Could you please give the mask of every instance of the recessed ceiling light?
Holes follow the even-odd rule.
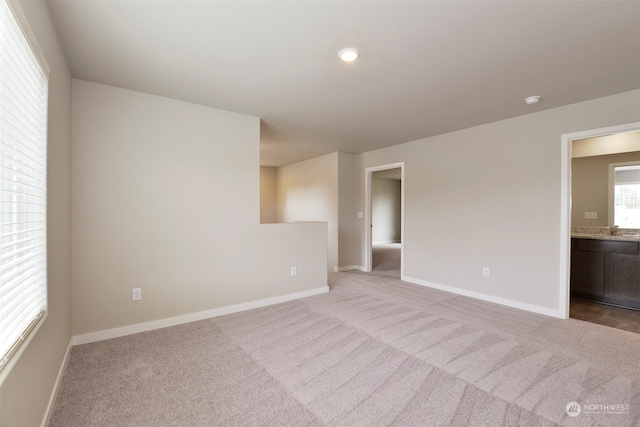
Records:
[[[532,96],[525,98],[525,102],[529,105],[533,105],[538,103],[541,99],[541,96]]]
[[[338,55],[340,59],[346,62],[351,62],[358,58],[360,53],[357,49],[353,48],[346,48],[339,51]]]

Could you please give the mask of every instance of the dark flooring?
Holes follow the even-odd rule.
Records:
[[[640,311],[611,306],[583,300],[571,299],[570,304],[570,317],[576,319],[620,329],[637,333],[640,333]]]

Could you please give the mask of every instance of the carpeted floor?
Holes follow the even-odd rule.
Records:
[[[401,247],[401,243],[392,243],[388,244],[376,244],[372,245],[372,268],[373,272],[379,275],[393,278],[400,279],[401,275],[400,267]]]
[[[51,420],[50,426],[313,426],[552,426],[637,426],[640,422],[640,335],[571,319],[563,321],[410,284],[380,273],[332,273],[330,293],[268,307],[73,348]],[[570,418],[564,408],[575,400],[583,412]],[[597,405],[621,405],[614,414]]]

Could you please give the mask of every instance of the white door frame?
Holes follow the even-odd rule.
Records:
[[[399,162],[390,164],[369,167],[365,169],[365,248],[365,264],[364,269],[367,273],[372,271],[372,208],[371,203],[372,177],[374,172],[378,171],[401,168],[401,241],[401,268],[400,266],[401,277],[404,277],[404,247],[405,235],[404,231],[405,175],[404,162]]]
[[[626,124],[565,134],[561,135],[561,182],[560,237],[560,267],[559,290],[559,312],[564,319],[569,318],[570,289],[571,212],[571,202],[572,198],[571,193],[571,144],[573,140],[603,136],[640,130],[640,122]]]

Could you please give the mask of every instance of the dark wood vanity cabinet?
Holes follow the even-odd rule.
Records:
[[[640,310],[640,253],[639,242],[586,239],[573,238],[571,249],[571,295],[579,298],[583,298]]]

